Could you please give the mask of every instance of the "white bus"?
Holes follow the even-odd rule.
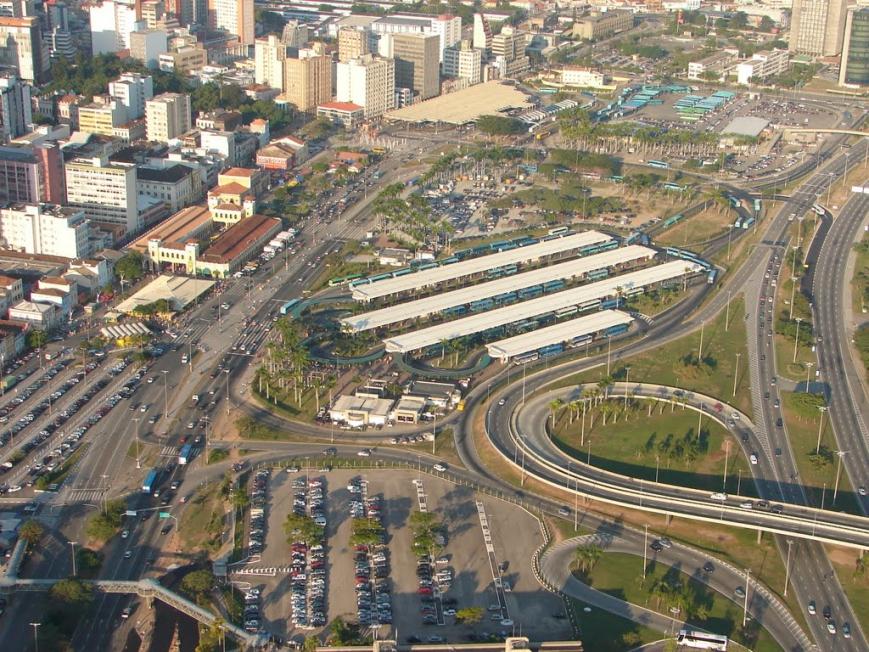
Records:
[[[720,652],[727,652],[728,638],[723,635],[713,634],[691,630],[683,629],[679,631],[676,644],[687,648],[709,650]]]

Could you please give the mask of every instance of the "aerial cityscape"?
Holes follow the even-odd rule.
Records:
[[[868,652],[869,616],[869,3],[859,0],[270,0],[0,0],[0,650],[28,652],[223,652],[230,650],[649,652]]]

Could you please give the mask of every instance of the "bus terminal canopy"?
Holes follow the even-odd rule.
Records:
[[[483,115],[495,115],[510,109],[526,109],[532,106],[526,95],[514,86],[497,81],[492,81],[481,84],[477,84],[462,90],[440,96],[385,113],[385,119],[389,121],[415,123],[445,123],[455,125],[461,125],[473,122]]]
[[[700,265],[687,261],[674,261],[617,276],[508,306],[399,335],[384,340],[386,351],[404,353],[421,349],[441,342],[471,335],[531,318],[574,305],[581,306],[585,303],[619,295],[637,288],[645,288],[655,284],[680,278],[684,275],[698,273],[704,271]]]
[[[513,357],[534,351],[553,344],[568,342],[574,338],[585,335],[592,335],[609,328],[630,324],[633,320],[631,316],[623,312],[614,310],[604,310],[592,314],[498,341],[487,345],[487,349],[490,356],[506,363]]]

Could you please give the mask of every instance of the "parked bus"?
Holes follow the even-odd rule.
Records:
[[[718,652],[726,652],[728,645],[728,637],[721,635],[683,629],[679,631],[677,638],[677,645],[683,646],[688,648],[710,650]]]
[[[569,231],[569,227],[565,226],[559,226],[561,227],[556,227],[548,230],[548,235],[556,235],[565,233]]]
[[[666,169],[670,168],[669,163],[663,161],[657,160],[649,160],[647,162],[648,166],[655,168]]]
[[[569,345],[572,349],[583,345],[587,343],[592,341],[593,337],[589,334],[577,336],[570,340]]]
[[[353,274],[343,277],[337,277],[330,279],[328,283],[329,287],[334,287],[336,286],[348,284],[352,281],[360,279],[362,275],[360,274]]]
[[[279,311],[281,315],[287,315],[292,308],[299,303],[299,299],[292,299],[281,306]]]
[[[535,361],[539,358],[539,354],[536,351],[515,356],[513,359],[514,364],[518,365],[525,364]]]

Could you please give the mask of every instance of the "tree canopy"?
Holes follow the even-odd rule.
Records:
[[[514,135],[524,133],[527,129],[526,125],[519,120],[512,118],[502,116],[490,115],[485,115],[478,118],[476,125],[479,130],[484,133],[490,135]]]

